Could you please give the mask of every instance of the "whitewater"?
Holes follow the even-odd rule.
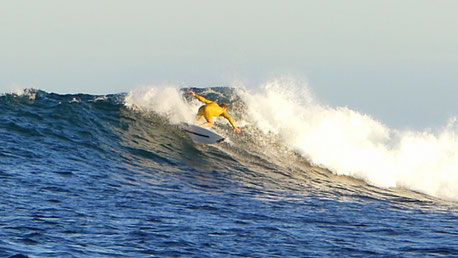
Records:
[[[236,93],[242,102],[236,109],[241,124],[249,129],[243,132],[262,142],[267,137],[277,137],[281,144],[299,153],[314,165],[328,169],[338,175],[344,175],[363,180],[369,184],[383,188],[403,188],[423,193],[446,200],[458,201],[458,126],[456,117],[452,117],[444,127],[435,131],[428,129],[421,131],[391,129],[368,115],[343,107],[332,107],[321,104],[313,94],[305,82],[289,79],[280,79],[265,83],[256,89],[247,89],[241,85],[236,86]],[[169,118],[171,123],[192,122],[200,103],[186,101],[176,86],[164,85],[156,87],[145,87],[129,92],[125,101],[127,106],[156,112]],[[252,135],[251,128],[261,131],[263,136]]]
[[[50,93],[42,90],[28,89],[0,95],[0,257],[19,255],[31,257],[92,257],[197,256],[201,257],[230,256],[256,257],[275,256],[299,257],[320,256],[457,256],[458,216],[458,126],[454,116],[437,129],[412,130],[391,128],[367,114],[347,107],[336,107],[324,104],[305,82],[288,78],[267,81],[255,87],[236,83],[227,87],[186,87],[170,84],[139,86],[127,92],[104,95]],[[206,145],[194,142],[179,127],[182,122],[195,123],[195,115],[202,104],[188,94],[190,89],[208,99],[229,105],[228,112],[243,131],[237,135],[225,119],[217,118],[213,130],[227,139],[220,144]]]

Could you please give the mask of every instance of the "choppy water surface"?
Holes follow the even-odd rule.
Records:
[[[244,126],[242,135],[235,135],[223,121],[214,128],[229,139],[224,143],[210,146],[193,143],[179,128],[173,118],[150,109],[126,105],[126,95],[95,96],[87,95],[60,95],[31,90],[19,96],[8,94],[0,97],[0,234],[0,257],[7,257],[18,254],[48,257],[76,256],[267,256],[376,255],[399,256],[458,255],[458,219],[456,202],[427,195],[401,187],[383,188],[353,177],[341,176],[309,163],[309,157],[283,144],[281,140],[248,123]],[[235,97],[229,88],[216,88],[201,93],[209,97],[223,98],[234,107],[245,107],[246,103]],[[243,112],[235,108],[232,114],[239,122]]]

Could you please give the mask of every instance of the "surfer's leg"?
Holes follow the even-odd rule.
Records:
[[[205,114],[204,108],[205,110],[205,105],[203,106],[201,106],[198,111],[196,118],[196,121],[200,121]]]
[[[214,123],[212,122],[214,121],[209,121],[207,122],[202,124],[199,126],[206,127],[212,127]]]
[[[202,127],[208,127],[209,128],[213,126],[213,122],[207,122],[200,125]]]
[[[204,110],[204,114],[203,115],[207,121],[207,122],[200,125],[200,126],[205,127],[212,127],[214,123],[213,120],[213,118],[210,113],[205,110],[205,108],[202,110]]]

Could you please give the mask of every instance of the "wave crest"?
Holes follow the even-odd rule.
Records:
[[[330,107],[319,103],[310,91],[305,82],[295,82],[291,80],[275,80],[264,84],[254,90],[242,90],[240,94],[248,109],[249,120],[263,131],[277,134],[283,141],[287,145],[309,159],[312,163],[326,168],[339,175],[346,175],[362,179],[367,182],[379,187],[402,187],[417,191],[448,200],[458,200],[458,144],[456,119],[451,119],[447,126],[435,132],[429,130],[419,131],[402,131],[389,128],[382,123],[369,116],[345,107]]]

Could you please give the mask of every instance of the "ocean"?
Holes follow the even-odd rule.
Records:
[[[173,257],[178,256],[209,257],[238,257],[392,256],[413,257],[438,256],[458,256],[458,127],[454,118],[441,128],[420,131],[392,129],[368,115],[345,107],[331,107],[319,102],[307,88],[274,81],[255,89],[228,87],[192,88],[201,96],[230,105],[228,111],[243,132],[236,134],[225,119],[217,117],[214,130],[226,138],[224,143],[205,145],[193,142],[179,127],[180,122],[193,122],[200,103],[188,95],[189,88],[170,86],[145,86],[125,93],[106,95],[73,94],[63,95],[32,89],[0,95],[0,257]]]

